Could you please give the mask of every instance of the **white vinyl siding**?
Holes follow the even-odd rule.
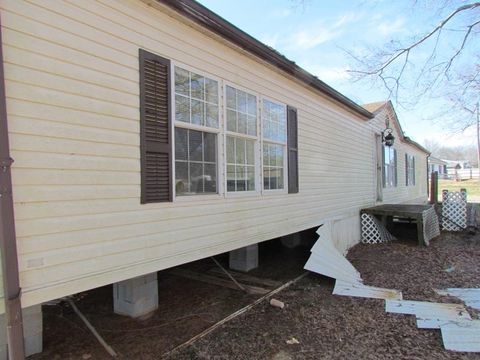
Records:
[[[390,126],[393,130],[393,134],[395,138],[395,142],[393,147],[397,153],[397,186],[389,187],[383,187],[383,181],[380,177],[383,199],[379,202],[388,204],[401,203],[420,203],[425,201],[428,187],[426,178],[427,174],[426,154],[414,146],[402,140],[402,137],[396,124],[396,120],[393,115],[389,114],[388,109],[384,109],[376,113],[375,118],[369,121],[369,125],[376,135],[373,136],[380,136],[382,131],[386,129],[386,119],[389,119]],[[414,186],[406,186],[406,174],[405,155],[406,153],[415,157],[415,174],[416,180]],[[381,166],[382,176],[383,178],[383,145],[380,148],[380,161],[379,166]],[[376,180],[371,186],[376,192]],[[375,150],[373,158],[377,157]],[[374,169],[375,175],[378,169]]]

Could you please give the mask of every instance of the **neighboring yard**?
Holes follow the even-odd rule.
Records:
[[[417,329],[414,316],[385,313],[383,300],[344,297],[332,295],[333,280],[319,275],[311,274],[300,282],[273,297],[286,303],[285,309],[275,308],[264,302],[224,325],[187,348],[171,355],[168,359],[242,360],[269,359],[275,360],[306,359],[480,359],[480,354],[455,353],[444,350],[439,330]],[[160,272],[159,280],[160,309],[150,318],[142,321],[111,314],[111,286],[92,291],[77,301],[80,308],[109,343],[126,359],[160,359],[164,353],[202,331],[229,314],[259,297],[230,289],[182,279]],[[348,257],[361,274],[366,284],[402,290],[405,299],[458,302],[455,298],[440,297],[432,291],[437,287],[480,287],[480,234],[443,234],[427,248],[418,247],[414,239],[415,227],[402,236],[408,240],[380,245],[358,245],[351,250]],[[45,308],[45,352],[32,359],[105,359],[109,358],[78,318],[65,304]],[[280,247],[278,243],[262,247],[260,267],[252,272],[254,276],[284,281],[298,276],[309,252],[309,247],[290,249]],[[210,268],[213,264],[207,260],[192,264],[198,270]],[[286,344],[293,336],[300,344]],[[471,315],[475,318],[476,312],[471,310]],[[220,258],[225,265],[226,258]]]
[[[476,179],[469,180],[458,181],[450,180],[439,180],[439,191],[438,198],[441,202],[442,194],[442,190],[456,191],[460,191],[460,189],[465,188],[467,191],[467,198],[469,202],[480,202],[480,181]]]

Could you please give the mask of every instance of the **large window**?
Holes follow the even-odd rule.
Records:
[[[384,155],[383,178],[383,183],[384,187],[393,187],[397,186],[397,163],[396,150],[392,147],[384,146]]]
[[[264,99],[263,104],[262,126],[263,132],[263,182],[265,190],[277,190],[286,188],[284,179],[285,167],[286,131],[286,106]]]
[[[218,193],[217,181],[217,136],[219,124],[218,81],[175,66],[175,189],[177,195]]]
[[[405,158],[406,164],[405,169],[406,167],[406,185],[409,186],[414,186],[415,184],[415,156],[406,154]]]
[[[227,132],[226,141],[227,181],[227,192],[233,192],[256,191],[256,186],[255,182],[256,176],[255,149],[257,145],[257,99],[254,95],[227,85],[225,89],[226,93],[226,128]]]
[[[188,66],[177,65],[170,59],[139,49],[140,135],[141,203],[173,202],[175,196],[214,194],[230,196],[259,194],[262,189],[266,192],[299,193],[298,137],[297,109],[292,106],[263,98],[247,89],[242,89],[212,75],[207,75]]]

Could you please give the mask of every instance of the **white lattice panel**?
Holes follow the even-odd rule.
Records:
[[[362,243],[370,244],[374,244],[388,242],[396,239],[388,231],[379,220],[372,215],[363,213],[361,216],[361,223]]]
[[[451,192],[444,190],[442,193],[442,199],[443,203],[442,210],[442,226],[444,230],[451,231],[460,231],[466,228],[467,214],[467,193],[463,190],[459,192]]]
[[[422,215],[423,217],[423,225],[424,241],[426,245],[429,245],[430,240],[440,235],[440,231],[439,220],[434,207],[432,206],[430,209],[423,211]]]

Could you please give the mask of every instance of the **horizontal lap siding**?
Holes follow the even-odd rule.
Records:
[[[315,226],[326,218],[356,213],[359,208],[373,204],[373,132],[370,126],[347,111],[276,72],[138,1],[116,0],[51,2],[46,0],[17,1],[6,0],[1,3],[4,44],[7,99],[12,155],[15,160],[13,172],[15,208],[24,306],[139,275]],[[298,108],[299,164],[299,194],[272,195],[232,198],[217,197],[182,199],[174,203],[140,205],[140,179],[138,53],[139,48],[170,58]]]
[[[400,203],[425,201],[427,198],[427,181],[426,154],[415,147],[401,140],[401,135],[390,119],[390,126],[393,130],[393,134],[395,138],[394,147],[397,151],[397,176],[398,182],[396,187],[391,187],[383,188],[383,203]],[[405,153],[415,156],[415,185],[406,186],[406,182]],[[370,125],[374,132],[379,133],[385,129],[385,122],[386,114],[384,109],[374,119],[370,121]]]

